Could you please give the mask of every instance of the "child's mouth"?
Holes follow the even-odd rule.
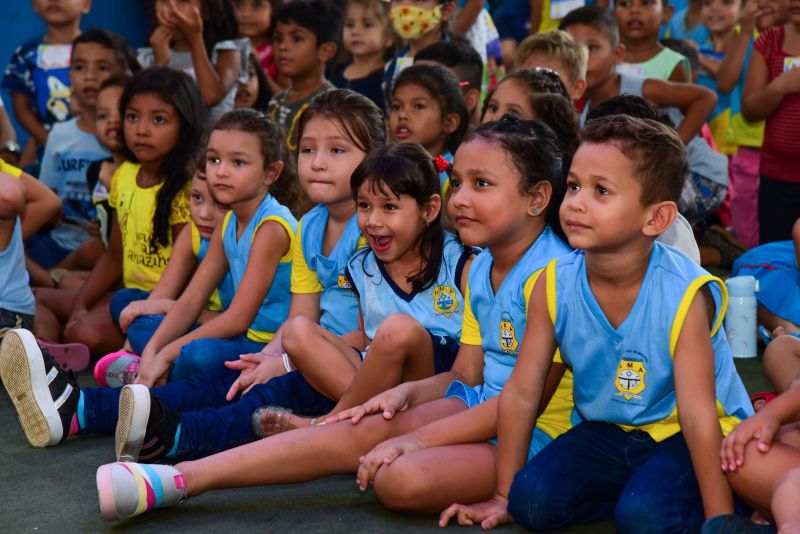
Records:
[[[387,251],[389,247],[393,237],[387,236],[375,236],[371,236],[373,242],[373,246],[374,250],[378,252],[382,252]]]
[[[404,127],[400,127],[396,129],[396,138],[399,139],[406,139],[410,137],[411,136],[411,132],[408,128]]]

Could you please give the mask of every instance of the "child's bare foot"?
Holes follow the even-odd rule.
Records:
[[[253,432],[260,437],[267,437],[291,430],[317,425],[317,418],[305,417],[294,414],[291,409],[275,406],[265,406],[256,410],[252,416],[252,421]]]

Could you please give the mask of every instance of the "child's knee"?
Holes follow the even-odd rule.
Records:
[[[418,349],[422,341],[426,339],[430,340],[429,335],[423,326],[414,318],[404,314],[397,313],[389,316],[380,325],[375,335],[374,344],[380,343],[395,348],[400,348],[409,347]]]
[[[564,516],[558,506],[548,501],[554,494],[550,482],[558,482],[555,478],[544,477],[537,469],[531,469],[529,464],[521,469],[515,476],[510,489],[508,510],[517,523],[529,530],[549,530],[566,525],[569,521],[569,517]]]
[[[623,490],[615,509],[615,525],[618,532],[622,533],[641,534],[686,531],[699,531],[703,521],[703,511],[701,502],[689,496],[676,496],[672,499],[666,500],[664,494],[658,491],[650,492],[627,492]]]
[[[795,468],[788,471],[778,479],[775,484],[774,493],[785,491],[790,491],[800,495],[800,468]]]
[[[95,347],[102,345],[107,337],[106,333],[95,322],[85,321],[78,321],[64,331],[64,337],[66,342],[73,343],[80,343],[86,345],[93,353]]]
[[[197,339],[183,346],[178,357],[173,361],[173,368],[170,374],[170,381],[178,380],[187,378],[193,374],[208,368],[221,359],[212,343],[207,339]]]
[[[428,479],[426,470],[407,458],[401,456],[391,464],[383,466],[376,473],[374,483],[374,491],[379,502],[388,509],[400,512],[413,512],[419,509],[420,504],[424,502],[432,482]]]
[[[291,353],[302,349],[309,340],[314,338],[319,332],[319,324],[304,316],[298,316],[286,321],[282,335],[281,342],[285,351]]]

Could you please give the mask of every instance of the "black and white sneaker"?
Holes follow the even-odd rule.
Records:
[[[46,350],[40,348],[32,332],[22,329],[15,329],[6,333],[0,346],[0,376],[17,412],[23,430],[30,444],[35,447],[44,447],[56,445],[78,430],[76,415],[80,391],[74,374],[63,370]]]
[[[159,398],[151,393],[146,386],[139,384],[125,385],[121,391],[119,401],[119,413],[115,436],[115,450],[117,460],[123,462],[155,463],[163,459],[172,448],[180,419],[178,412],[165,407]]]

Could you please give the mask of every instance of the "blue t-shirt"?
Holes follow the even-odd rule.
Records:
[[[435,335],[456,340],[460,339],[464,305],[464,300],[460,289],[461,275],[466,262],[474,250],[464,247],[452,234],[446,234],[442,261],[437,279],[425,289],[408,293],[398,287],[388,275],[383,264],[375,256],[371,249],[365,249],[355,254],[348,263],[347,273],[359,298],[365,334],[369,339],[373,339],[382,322],[391,315],[400,313],[411,316],[430,332]]]
[[[714,358],[717,411],[724,435],[753,412],[746,391],[737,373],[722,323],[727,303],[727,292],[722,281],[706,272],[687,257],[671,247],[655,242],[638,295],[626,319],[616,329],[611,325],[593,294],[587,276],[584,252],[579,250],[551,262],[547,267],[548,305],[562,359],[572,368],[574,375],[574,402],[579,413],[585,420],[610,422],[627,429],[639,429],[647,432],[658,442],[680,432],[677,410],[673,365],[674,352],[693,298],[702,287],[707,287],[714,299],[715,313],[710,332]]]
[[[69,103],[70,93],[69,71],[72,44],[61,44],[53,45],[44,43],[42,35],[28,40],[17,48],[11,58],[2,81],[2,89],[10,93],[24,94],[29,98],[44,126],[48,128],[53,124],[67,119],[71,116]]]
[[[64,222],[52,230],[51,235],[60,246],[68,250],[75,250],[90,236],[82,226],[95,218],[96,210],[87,181],[87,169],[93,161],[109,158],[110,154],[98,141],[96,136],[82,131],[77,125],[77,118],[54,125],[50,133],[46,144],[39,177],[40,181],[56,191],[61,199],[64,216]]]
[[[12,237],[8,245],[4,250],[0,250],[0,308],[18,313],[31,315],[35,314],[35,300],[29,284],[29,276],[26,269],[22,238],[21,222],[18,216],[13,229]]]

